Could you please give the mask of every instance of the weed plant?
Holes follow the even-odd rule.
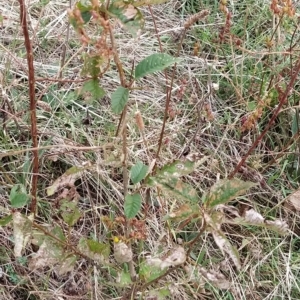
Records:
[[[0,299],[248,299],[300,299],[299,264],[299,213],[300,209],[299,162],[299,5],[287,0],[198,1],[146,0],[14,1],[0,1],[0,60],[1,117],[0,140]]]

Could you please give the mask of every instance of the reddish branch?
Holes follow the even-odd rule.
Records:
[[[252,145],[248,151],[241,160],[236,167],[233,172],[229,175],[229,179],[232,179],[242,166],[243,165],[250,154],[257,146],[273,124],[273,123],[278,115],[282,107],[286,102],[289,95],[294,86],[296,80],[300,71],[300,59],[298,59],[294,69],[291,73],[293,74],[289,83],[284,92],[279,97],[279,103],[274,113],[263,132],[261,133]]]
[[[29,74],[28,72],[29,88],[30,110],[31,129],[32,141],[33,148],[37,148],[38,144],[37,139],[37,129],[36,110],[35,87],[35,78],[34,71],[33,56],[32,47],[29,35],[27,23],[27,13],[25,5],[24,0],[19,0],[20,8],[20,20],[23,32],[24,37],[24,41],[27,55],[27,59]],[[31,212],[34,213],[36,212],[37,202],[37,189],[38,177],[39,165],[38,150],[33,150],[33,164],[32,173],[33,171],[32,180],[31,193],[32,197],[31,208]]]

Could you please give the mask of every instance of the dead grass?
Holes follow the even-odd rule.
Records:
[[[83,98],[74,99],[75,93],[82,86],[80,72],[82,65],[80,43],[72,28],[66,41],[68,1],[51,1],[43,7],[38,0],[30,0],[28,4],[36,74],[37,78],[55,78],[59,72],[63,45],[66,45],[66,65],[63,72],[63,78],[75,81],[63,83],[60,87],[54,82],[38,80],[36,86],[38,99],[49,104],[52,111],[38,110],[39,146],[54,145],[50,150],[45,150],[41,155],[39,186],[39,213],[37,219],[41,225],[59,225],[66,233],[69,229],[61,219],[56,206],[57,198],[46,196],[46,188],[70,167],[89,162],[93,167],[76,182],[77,190],[80,196],[79,207],[82,217],[69,233],[73,243],[83,237],[95,237],[101,241],[108,235],[117,235],[124,230],[121,226],[110,231],[102,216],[121,216],[123,209],[123,187],[121,173],[121,144],[115,134],[118,118],[111,110],[109,97],[119,84],[114,66],[107,72],[101,81],[108,97],[92,103]],[[185,178],[202,194],[220,178],[226,178],[246,152],[265,123],[261,121],[253,131],[241,133],[241,118],[249,113],[248,105],[253,95],[246,96],[252,77],[258,76],[254,68],[250,70],[246,60],[251,60],[254,54],[241,51],[235,52],[232,46],[226,49],[228,57],[224,57],[221,51],[201,53],[198,57],[193,55],[192,47],[199,31],[216,32],[223,20],[212,8],[212,16],[207,23],[197,24],[187,37],[181,52],[182,61],[179,65],[173,90],[170,117],[167,123],[159,166],[180,158],[184,149],[189,145],[190,153],[207,159],[198,169]],[[229,226],[224,229],[228,238],[236,244],[242,256],[243,267],[241,272],[237,273],[229,260],[225,260],[209,233],[205,233],[191,254],[197,276],[178,270],[157,283],[152,287],[152,292],[166,286],[171,292],[169,299],[294,299],[300,298],[299,265],[299,235],[291,230],[291,236],[281,237],[265,230]],[[49,266],[38,271],[29,269],[28,261],[36,250],[33,245],[27,247],[22,261],[16,260],[13,255],[12,226],[0,227],[1,274],[0,279],[0,299],[121,299],[122,288],[114,282],[115,278],[108,267],[99,269],[83,259],[78,260],[73,271],[59,276],[57,268]],[[31,147],[27,108],[28,102],[27,69],[22,35],[20,31],[18,1],[0,1],[1,13],[4,18],[3,25],[0,29],[0,60],[3,126],[0,132],[0,152]],[[290,192],[298,187],[298,182],[292,180],[284,161],[280,160],[264,169],[266,162],[283,148],[273,140],[279,139],[284,146],[288,139],[275,131],[270,133],[271,146],[268,139],[264,140],[249,159],[248,165],[239,176],[243,179],[261,183],[258,188],[239,200],[246,205],[253,206],[265,216],[280,217],[290,220],[291,229],[299,223],[298,215],[287,212],[283,207],[283,200]],[[165,92],[165,76],[161,73],[150,76],[140,82],[141,89],[134,90],[130,96],[128,119],[128,149],[129,165],[133,165],[138,159],[147,164],[154,158],[163,119]],[[135,255],[143,259],[147,254],[156,255],[166,251],[174,246],[174,237],[189,241],[199,229],[190,223],[181,233],[170,232],[163,218],[182,203],[170,197],[161,197],[153,192],[147,213],[146,227],[147,241],[134,244]],[[116,40],[125,71],[130,72],[132,60],[137,62],[152,53],[159,51],[151,17],[145,8],[146,28],[138,40],[117,29]],[[3,158],[1,162],[1,214],[10,209],[8,197],[12,185],[22,182],[29,191],[31,178],[30,168],[31,154],[25,154]],[[179,12],[180,1],[171,1],[153,8],[160,37],[168,41],[164,46],[166,52],[173,53],[176,49],[176,39],[183,23]],[[223,274],[231,283],[230,288],[223,290],[215,288],[198,273],[201,266]],[[148,149],[144,147],[142,138],[135,124],[134,114],[138,109],[142,112]],[[91,152],[75,151],[67,146],[104,146],[112,142],[116,145],[112,148]],[[247,48],[258,53],[257,65],[264,57],[261,41],[256,44],[248,40]],[[178,96],[184,79],[186,83],[184,97]],[[140,294],[138,299],[156,299]],[[205,41],[204,49],[210,46],[209,41]],[[211,120],[204,107],[212,113]],[[273,175],[274,179],[269,186],[268,181]],[[213,84],[219,85],[219,90],[213,88]],[[90,124],[83,124],[88,117]],[[286,109],[293,109],[295,103]],[[249,80],[242,80],[249,75]],[[8,101],[11,107],[3,102]]]

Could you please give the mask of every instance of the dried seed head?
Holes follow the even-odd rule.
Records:
[[[200,11],[200,12],[193,15],[185,22],[184,26],[185,30],[189,29],[193,24],[201,19],[205,18],[210,12],[209,10],[204,10]]]
[[[141,115],[140,111],[137,111],[135,114],[136,123],[140,131],[143,131],[144,129],[144,124],[143,119]]]

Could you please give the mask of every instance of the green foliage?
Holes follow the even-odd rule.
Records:
[[[6,216],[0,219],[0,226],[6,226],[8,224],[12,221],[12,215],[7,215],[9,216]]]
[[[145,21],[143,15],[138,8],[137,8],[131,4],[125,4],[125,1],[113,1],[109,7],[108,10],[109,15],[119,20],[123,25],[133,36],[137,35],[138,31],[143,29]]]
[[[64,221],[70,226],[74,226],[80,218],[81,216],[81,214],[77,206],[77,204],[76,202],[72,202],[65,200],[66,201],[62,201],[60,208],[61,215]]]
[[[83,0],[79,0],[76,5],[79,10],[81,14],[81,16],[85,23],[87,23],[91,18],[91,14],[92,6],[90,1]]]
[[[135,184],[139,182],[144,179],[148,171],[148,167],[141,162],[139,161],[131,168],[130,175],[131,181]]]
[[[129,91],[128,89],[121,86],[117,88],[117,90],[111,95],[112,103],[112,111],[117,114],[121,113],[123,110],[128,100],[129,96]]]
[[[189,174],[193,171],[197,164],[193,162],[187,161],[183,162],[179,161],[175,161],[175,162],[164,166],[163,168],[157,171],[156,175],[148,177],[146,184],[152,187],[157,186],[176,197],[178,197],[189,202],[196,203],[200,201],[200,198],[197,192],[190,184],[184,182],[179,178]]]
[[[81,93],[88,92],[89,92],[94,100],[96,100],[100,99],[105,95],[105,91],[103,89],[99,84],[98,79],[93,79],[84,83],[84,84],[81,90]]]
[[[87,54],[85,55],[84,56],[84,63],[83,67],[81,71],[82,76],[90,76],[93,78],[94,82],[97,82],[99,87],[99,84],[97,78],[101,73],[101,67],[105,60],[103,56],[99,55],[91,55]],[[93,83],[93,85],[96,85],[96,83]],[[96,87],[92,88],[95,89],[95,88]]]
[[[135,71],[135,79],[138,79],[147,75],[153,73],[164,70],[166,68],[180,61],[179,60],[179,59],[174,58],[171,56],[167,54],[161,53],[156,53],[158,54],[153,54],[144,59],[136,66]]]
[[[108,244],[100,243],[94,240],[88,239],[86,239],[86,242],[89,249],[92,253],[95,253],[103,255],[106,258],[108,258],[110,254],[110,248]]]
[[[21,208],[28,204],[30,197],[26,192],[25,186],[21,184],[17,184],[12,187],[10,194],[10,202],[12,207],[15,208]]]
[[[131,219],[129,218],[134,218],[140,210],[142,202],[142,199],[140,194],[129,194],[125,196],[124,211],[126,218]]]
[[[165,271],[160,268],[160,266],[156,265],[151,265],[146,261],[145,261],[140,264],[139,275],[145,282],[149,282],[156,279],[157,278],[162,275]]]
[[[239,179],[235,178],[230,180],[226,179],[218,181],[210,190],[208,194],[205,198],[204,202],[206,206],[207,207],[211,208],[217,205],[222,204],[228,203],[228,202],[233,200],[234,199],[238,196],[245,194],[246,190],[257,185],[251,182],[245,182]]]

